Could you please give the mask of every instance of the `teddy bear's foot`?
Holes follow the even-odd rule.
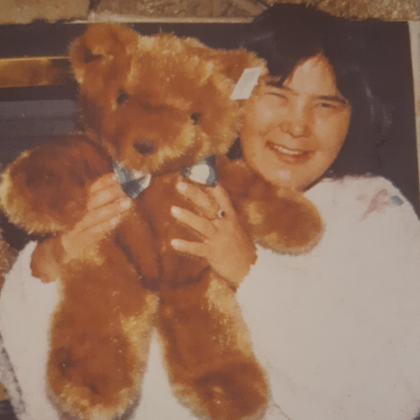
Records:
[[[258,364],[251,360],[250,362],[234,363],[225,365],[221,371],[210,372],[204,375],[196,381],[194,388],[199,400],[201,406],[204,406],[209,415],[212,420],[258,420],[262,418],[266,410],[267,396],[267,388],[264,374]]]
[[[73,416],[79,420],[113,420],[127,412],[139,397],[141,383],[147,357],[147,349],[141,347],[148,347],[149,341],[141,336],[142,322],[137,319],[132,319],[126,321],[128,329],[138,329],[136,338],[131,337],[133,342],[128,341],[124,333],[95,338],[89,337],[72,337],[72,343],[70,347],[57,348],[50,353],[47,372],[50,389],[51,399],[58,407],[60,412]]]
[[[200,418],[214,420],[260,420],[264,414],[269,394],[267,381],[263,370],[254,356],[246,325],[243,319],[233,291],[225,281],[210,271],[197,284],[175,289],[161,290],[161,296],[159,314],[159,330],[163,345],[170,381],[179,400]]]
[[[53,398],[62,412],[84,420],[111,420],[123,414],[135,402],[139,395],[142,376],[145,368],[153,323],[153,319],[157,306],[157,298],[155,294],[142,288],[137,272],[133,267],[126,263],[126,257],[120,250],[105,242],[100,250],[104,260],[102,264],[86,263],[75,261],[67,265],[65,272],[61,272],[62,299],[53,318],[51,332],[50,351],[47,369],[48,384]]]
[[[129,365],[136,360],[125,337],[115,335],[98,340],[85,340],[85,352],[75,351],[74,346],[70,348],[59,348],[51,352],[48,369],[48,378],[54,394],[52,398],[58,405],[61,411],[81,419],[92,420],[111,420],[123,414],[126,410],[135,400],[138,394],[139,371],[133,374]],[[90,357],[87,349],[93,347],[98,357]],[[105,358],[109,359],[109,365],[104,362]],[[79,340],[79,347],[82,347],[82,340]]]
[[[265,374],[258,362],[252,356],[246,361],[243,354],[238,354],[236,359],[241,361],[229,361],[211,371],[208,370],[198,378],[190,366],[184,366],[183,372],[173,375],[172,380],[175,392],[180,401],[192,410],[200,419],[219,420],[262,420],[266,411],[269,393]]]

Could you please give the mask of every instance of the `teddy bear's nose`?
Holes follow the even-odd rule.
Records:
[[[153,153],[155,149],[153,143],[149,141],[143,139],[138,141],[134,144],[134,147],[139,154],[146,155]]]

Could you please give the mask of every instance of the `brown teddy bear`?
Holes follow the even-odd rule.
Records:
[[[199,239],[194,233],[174,221],[170,214],[172,205],[193,209],[174,189],[181,172],[188,178],[197,164],[213,156],[225,155],[235,140],[248,100],[231,100],[231,94],[245,69],[259,67],[266,74],[264,62],[251,53],[241,50],[226,51],[210,49],[194,39],[181,39],[167,34],[145,37],[119,25],[95,24],[71,45],[71,60],[75,77],[79,84],[81,113],[86,127],[84,134],[70,136],[58,143],[42,145],[24,153],[7,168],[0,191],[2,205],[11,221],[32,233],[57,236],[71,229],[84,215],[89,186],[100,176],[115,170],[125,192],[135,200],[135,204],[113,233],[81,258],[62,266],[60,274],[61,299],[52,321],[47,377],[51,393],[61,411],[85,419],[112,419],[123,414],[139,398],[141,378],[145,370],[152,329],[157,328],[163,348],[168,375],[175,394],[198,418],[218,420],[261,419],[270,396],[265,374],[253,353],[251,343],[235,297],[234,287],[212,271],[206,261],[176,253],[169,244],[172,238]],[[284,252],[300,252],[314,243],[321,233],[322,225],[316,209],[295,193],[287,192],[281,197],[250,171],[243,162],[220,158],[217,164],[223,186],[229,191],[246,229],[259,243]],[[288,224],[299,225],[298,230],[280,223],[284,212]],[[210,166],[207,184],[215,184],[214,174]],[[261,76],[254,94],[263,82]]]

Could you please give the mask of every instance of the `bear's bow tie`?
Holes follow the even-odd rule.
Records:
[[[215,167],[215,156],[211,156],[193,166],[188,168],[184,168],[181,173],[185,177],[193,181],[204,185],[211,186],[215,186],[217,182],[217,175]]]
[[[151,174],[145,174],[140,171],[132,170],[125,167],[119,162],[113,160],[114,171],[117,177],[122,189],[130,198],[135,199],[150,185],[151,178]]]
[[[133,199],[135,199],[150,185],[151,179],[151,175],[136,170],[132,170],[125,167],[119,162],[113,161],[114,170],[122,189],[127,195]],[[215,168],[215,158],[212,156],[193,166],[182,170],[182,175],[195,182],[209,186],[215,186],[217,182],[217,176]]]

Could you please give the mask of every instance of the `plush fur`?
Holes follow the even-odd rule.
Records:
[[[134,205],[112,234],[81,258],[61,267],[61,301],[53,318],[47,376],[51,394],[62,412],[84,419],[112,419],[125,413],[139,398],[141,381],[145,368],[152,329],[157,328],[162,343],[167,370],[175,395],[200,418],[215,420],[262,419],[270,395],[265,374],[253,353],[251,343],[235,297],[234,288],[212,271],[204,260],[176,253],[169,245],[172,238],[200,240],[194,233],[174,221],[169,209],[174,205],[194,210],[174,189],[181,169],[192,165],[211,155],[225,156],[235,140],[248,101],[234,101],[229,98],[245,67],[266,67],[254,54],[241,50],[227,51],[210,49],[193,39],[181,39],[167,34],[145,37],[119,25],[96,24],[72,44],[71,57],[74,73],[80,87],[80,104],[86,129],[85,134],[70,136],[58,144],[46,144],[23,154],[10,166],[3,178],[0,195],[2,205],[11,221],[31,232],[58,236],[72,228],[85,212],[88,188],[95,179],[112,171],[112,160],[121,162],[128,168],[152,174],[151,184],[135,201]],[[257,242],[283,252],[301,252],[313,245],[321,233],[322,225],[315,208],[297,194],[285,191],[281,196],[251,171],[241,159],[233,161],[220,157],[218,164],[222,184],[229,192],[246,230]]]
[[[242,158],[233,159],[226,156],[218,156],[217,163],[219,181],[227,191],[238,216],[256,243],[277,252],[295,255],[307,252],[313,248],[319,240],[323,231],[323,225],[316,207],[300,193],[286,188],[280,189],[263,180],[259,175],[252,171]]]

